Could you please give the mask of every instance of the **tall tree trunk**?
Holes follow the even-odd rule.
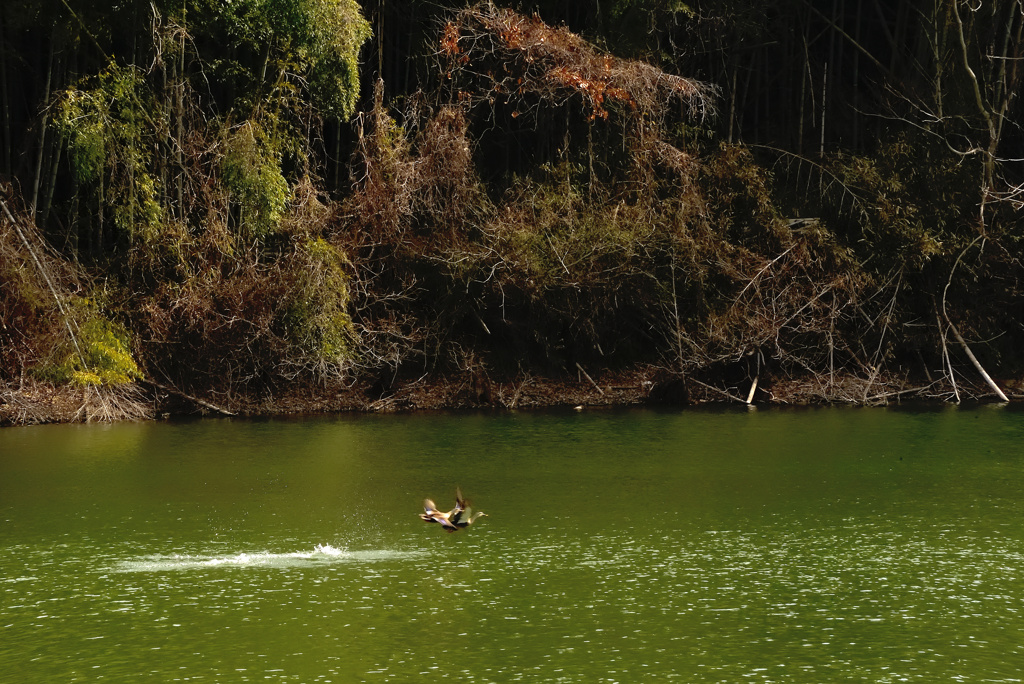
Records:
[[[93,248],[93,256],[96,261],[102,259],[104,234],[104,211],[105,199],[104,194],[105,186],[103,173],[101,171],[99,182],[99,190],[97,194],[97,211],[96,222],[94,227]]]
[[[729,90],[729,107],[728,124],[727,143],[734,143],[734,130],[736,115],[737,83],[737,75],[738,67],[734,56],[730,61],[730,68],[731,74],[726,74],[730,77],[731,86]]]
[[[39,193],[44,161],[46,154],[46,142],[47,120],[45,116],[40,116],[40,122],[39,147],[33,182],[32,197],[30,205],[30,217],[35,221],[37,210]],[[47,64],[47,71],[42,101],[44,103],[49,102],[50,96],[54,61],[55,39],[56,29],[55,27],[50,41],[49,58]]]
[[[48,154],[46,159],[47,167],[40,192],[42,196],[39,224],[44,230],[47,225],[58,176],[61,158],[65,142],[64,135],[55,132],[50,137]],[[63,87],[67,69],[67,60],[63,44],[54,53],[52,70],[53,74],[52,90],[55,91]]]
[[[63,136],[56,136],[54,142],[54,151],[52,159],[49,178],[45,190],[44,201],[39,225],[45,228],[47,224],[57,179],[62,151],[64,146],[64,140]]]
[[[185,86],[184,64],[185,52],[184,32],[183,30],[175,67],[176,73],[174,89],[176,98],[175,103],[174,115],[176,119],[176,127],[175,156],[177,168],[177,177],[176,186],[178,214],[179,220],[185,221],[185,199],[184,195],[185,167],[183,156],[183,148],[185,136],[184,92]]]
[[[2,113],[2,137],[0,141],[2,149],[2,155],[0,155],[0,173],[10,176],[11,170],[11,126],[12,128],[6,52],[7,48],[6,30],[6,24],[3,20],[4,11],[0,8],[0,113]]]
[[[820,128],[820,137],[819,156],[823,158],[825,153],[825,137],[826,123],[827,101],[827,87],[829,64],[827,60],[823,66],[822,72],[823,76],[822,87],[821,115]]]
[[[72,172],[71,177],[71,198],[67,231],[67,240],[71,254],[75,255],[77,259],[81,260],[82,255],[81,248],[81,240],[82,236],[81,232],[80,209],[79,186],[76,175]]]
[[[851,130],[852,136],[851,145],[853,149],[859,151],[860,143],[859,124],[859,113],[861,106],[860,96],[861,89],[859,85],[860,77],[860,54],[859,50],[853,50],[853,57],[852,122]],[[863,0],[857,0],[856,18],[854,32],[855,39],[858,45],[862,42],[862,28]]]

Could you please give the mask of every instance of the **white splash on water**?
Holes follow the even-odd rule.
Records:
[[[331,556],[339,557],[344,555],[347,551],[344,549],[339,549],[334,547],[329,544],[317,544],[314,548],[313,553],[319,553]]]
[[[276,553],[264,551],[249,552],[245,551],[234,554],[208,555],[202,554],[154,554],[116,561],[112,569],[116,572],[152,572],[190,570],[221,567],[255,567],[282,568],[302,566],[320,566],[338,563],[362,563],[403,560],[422,556],[424,551],[403,551],[383,549],[350,550],[326,544],[318,544],[310,551]]]

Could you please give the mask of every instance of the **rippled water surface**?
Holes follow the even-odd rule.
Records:
[[[291,421],[55,426],[0,430],[0,680],[39,682],[102,681],[287,681],[642,682],[1022,681],[1024,663],[1024,414],[1015,408],[920,410],[860,409],[366,416]],[[451,505],[456,484],[487,517],[463,532],[450,535],[417,519],[424,496]]]

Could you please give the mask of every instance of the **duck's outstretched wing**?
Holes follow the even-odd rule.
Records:
[[[446,517],[439,516],[432,522],[436,522],[442,525],[442,526],[446,531],[451,532],[458,531],[460,528],[457,526]]]
[[[421,519],[427,522],[440,522],[445,516],[437,509],[433,501],[429,499],[424,499],[424,512],[420,514]]]
[[[450,517],[450,521],[455,525],[459,527],[464,527],[468,524],[467,521],[470,517],[472,513],[472,508],[466,507],[459,511],[457,515]]]
[[[468,508],[457,507],[449,513],[447,517],[452,523],[457,525],[464,516],[467,515]]]
[[[448,517],[451,522],[455,524],[458,524],[467,509],[467,503],[462,496],[461,489],[457,487],[456,492],[456,506],[448,513]]]

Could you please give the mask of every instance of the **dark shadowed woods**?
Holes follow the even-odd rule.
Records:
[[[0,422],[111,419],[184,411],[259,412],[704,401],[881,403],[916,398],[944,401],[1015,398],[1024,369],[1024,290],[1020,243],[1024,236],[1024,114],[1019,94],[1024,66],[1024,6],[1014,1],[747,0],[484,3],[331,0],[155,1],[10,0],[0,13]]]

